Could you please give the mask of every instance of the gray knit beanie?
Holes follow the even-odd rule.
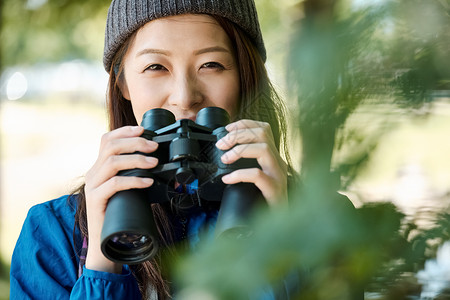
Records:
[[[105,33],[105,41],[103,63],[107,72],[109,72],[112,60],[116,52],[120,47],[133,32],[151,20],[174,15],[187,14],[208,14],[221,16],[226,18],[240,26],[249,36],[258,50],[263,60],[266,61],[266,52],[260,28],[254,0],[113,0],[109,8]]]

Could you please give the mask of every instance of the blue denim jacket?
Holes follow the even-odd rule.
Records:
[[[12,258],[10,274],[10,299],[140,299],[140,293],[135,279],[126,265],[121,275],[84,269],[83,275],[78,278],[79,255],[81,250],[81,239],[79,232],[74,232],[74,221],[76,202],[76,198],[65,196],[58,199],[34,206],[29,211],[16,244]],[[73,239],[73,234],[80,244],[74,246]]]

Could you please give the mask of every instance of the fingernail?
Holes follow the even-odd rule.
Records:
[[[226,163],[229,159],[227,154],[225,154],[221,156],[221,161],[224,163]]]
[[[144,183],[148,185],[153,183],[154,179],[150,178],[141,178],[141,179],[143,182]]]
[[[217,141],[215,145],[216,145],[216,147],[220,148],[224,146],[225,144],[225,142],[221,139]]]
[[[225,184],[226,182],[226,180],[227,182],[230,177],[229,175],[224,175],[222,178],[222,180]]]
[[[158,147],[158,143],[155,142],[150,140],[147,140],[147,144],[153,148],[157,148]]]
[[[142,130],[142,127],[140,126],[133,126],[132,129],[134,132],[138,132]]]
[[[146,157],[145,158],[145,159],[147,162],[156,164],[158,161],[158,159],[154,157],[148,156]]]

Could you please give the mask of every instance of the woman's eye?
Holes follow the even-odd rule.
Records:
[[[224,66],[219,63],[215,62],[208,62],[204,64],[203,63],[202,68],[214,69],[218,69],[223,70],[224,68]]]
[[[163,66],[159,64],[153,64],[149,66],[145,69],[145,71],[149,70],[150,71],[158,71],[165,70],[167,69]]]

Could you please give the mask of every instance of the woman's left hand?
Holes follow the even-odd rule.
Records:
[[[268,123],[251,120],[240,120],[226,126],[228,134],[217,142],[216,145],[220,150],[229,150],[221,158],[222,162],[228,164],[232,163],[241,158],[255,158],[262,169],[257,168],[241,169],[231,172],[222,178],[223,182],[227,184],[233,184],[241,182],[247,182],[254,183],[261,191],[269,205],[275,205],[280,203],[287,202],[287,166],[281,157],[275,144],[271,128]]]

